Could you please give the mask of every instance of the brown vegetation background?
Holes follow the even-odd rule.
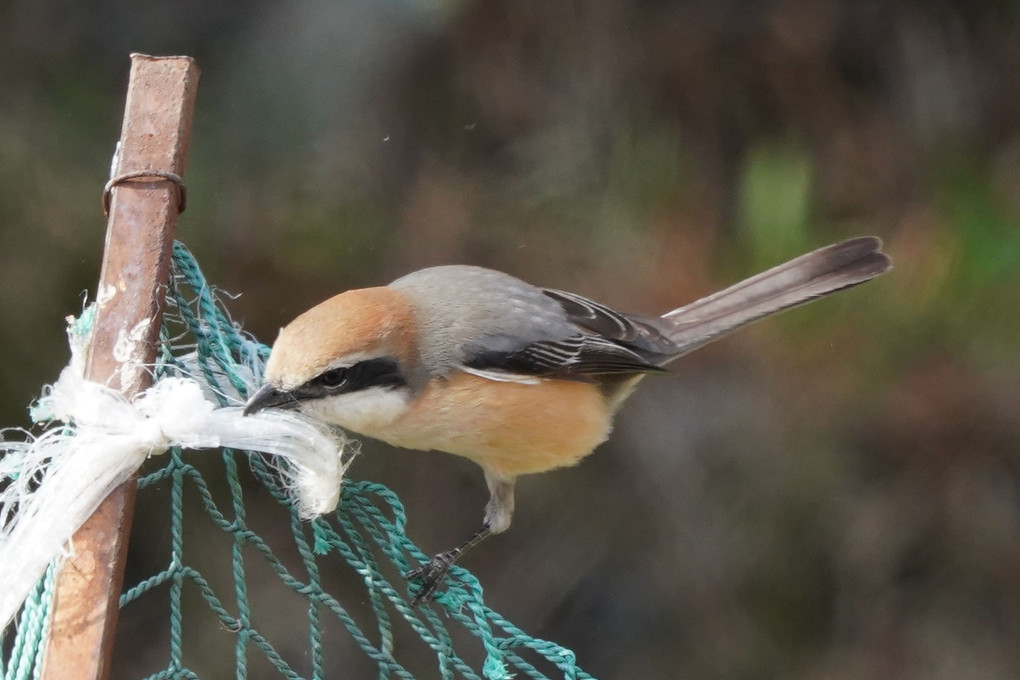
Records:
[[[578,467],[521,481],[515,527],[466,558],[492,605],[528,632],[573,648],[583,668],[602,678],[1003,679],[1020,677],[1020,41],[1020,7],[1015,2],[592,0],[587,2],[368,0],[143,3],[14,1],[0,8],[0,424],[27,425],[26,406],[67,360],[63,316],[77,312],[98,275],[104,225],[98,202],[119,128],[130,51],[196,56],[203,73],[187,178],[190,202],[178,231],[218,286],[240,296],[228,303],[236,319],[266,342],[299,311],[344,288],[379,284],[422,266],[459,261],[498,268],[543,285],[575,290],[628,311],[658,313],[821,244],[868,232],[884,237],[897,269],[874,283],[758,325],[678,363],[675,379],[649,379],[621,414],[613,439]],[[350,475],[382,482],[401,493],[411,517],[410,534],[429,551],[446,548],[476,526],[486,497],[481,476],[470,464],[438,454],[395,451],[368,442]],[[156,604],[125,609],[116,677],[140,677],[165,664],[166,616]],[[210,617],[186,622],[187,663],[206,677],[223,677],[233,655],[232,636]],[[165,561],[165,506],[141,506],[128,580],[142,578]],[[271,631],[295,667],[303,670],[303,613],[289,626],[275,598],[253,616]],[[335,677],[366,677],[370,667],[331,629],[326,641]]]

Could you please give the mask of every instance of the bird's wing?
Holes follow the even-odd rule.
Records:
[[[662,320],[620,313],[606,306],[577,294],[551,289],[542,289],[543,294],[557,303],[576,333],[566,337],[524,342],[511,335],[490,336],[472,350],[464,365],[466,369],[491,378],[524,381],[538,377],[553,377],[569,379],[591,379],[602,376],[665,372],[660,366],[677,351],[676,345],[661,330]]]
[[[528,343],[513,349],[485,349],[475,352],[465,363],[465,369],[493,379],[503,379],[523,382],[517,378],[541,378],[582,379],[605,375],[665,372],[662,368],[645,357],[621,344],[597,335],[579,334],[560,340],[545,340]]]
[[[577,294],[553,289],[542,289],[544,294],[559,303],[569,320],[574,324],[598,337],[620,344],[651,360],[660,360],[676,353],[677,347],[666,334],[674,325],[657,317],[648,317],[618,312],[602,304]]]

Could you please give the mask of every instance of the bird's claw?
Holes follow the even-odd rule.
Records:
[[[436,597],[439,587],[444,580],[453,562],[448,553],[441,553],[434,556],[426,563],[414,569],[404,573],[403,577],[409,581],[415,582],[419,587],[418,592],[413,596],[412,604],[416,606],[424,603],[433,601]]]

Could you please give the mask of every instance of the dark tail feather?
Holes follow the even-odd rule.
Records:
[[[862,283],[891,269],[891,259],[881,251],[881,241],[876,237],[859,237],[821,248],[766,271],[698,301],[664,314],[662,318],[676,323],[674,330],[666,330],[666,334],[679,348],[678,356],[691,351],[729,332],[766,316],[807,302],[830,293]]]

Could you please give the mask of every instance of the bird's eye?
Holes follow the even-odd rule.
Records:
[[[346,381],[347,375],[347,369],[343,368],[335,368],[321,374],[315,381],[320,385],[328,389],[336,388],[340,386]]]

